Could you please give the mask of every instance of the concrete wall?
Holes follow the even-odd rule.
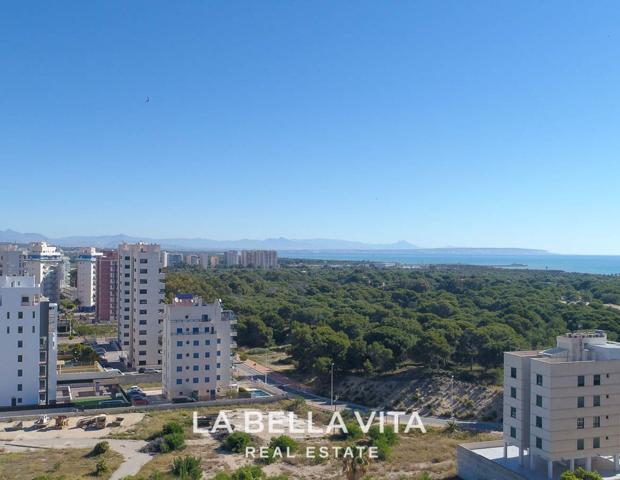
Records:
[[[523,476],[518,474],[496,463],[477,454],[468,447],[468,445],[475,446],[475,448],[494,447],[503,445],[503,441],[491,441],[489,442],[481,442],[473,444],[465,444],[457,446],[457,475],[463,480],[528,480]]]

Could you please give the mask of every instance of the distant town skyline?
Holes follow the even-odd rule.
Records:
[[[618,3],[603,0],[585,8],[557,0],[546,2],[375,2],[371,1],[307,2],[166,2],[158,0],[87,2],[72,0],[61,4],[9,2],[0,7],[0,53],[5,74],[0,79],[0,158],[5,206],[0,215],[0,228],[39,232],[50,236],[123,234],[153,237],[255,238],[332,238],[383,244],[403,240],[425,247],[514,247],[543,249],[559,253],[620,254],[620,224],[614,221],[618,208],[620,93]]]

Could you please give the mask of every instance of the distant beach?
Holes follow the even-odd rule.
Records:
[[[559,270],[569,272],[599,274],[620,274],[620,256],[576,255],[543,254],[535,255],[517,255],[435,254],[401,251],[394,252],[388,251],[278,251],[279,256],[283,258],[293,258],[317,260],[326,260],[384,262],[393,262],[412,265],[455,264],[490,266],[505,268],[511,268],[543,270]]]

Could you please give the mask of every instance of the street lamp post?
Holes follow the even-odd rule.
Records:
[[[453,390],[454,384],[454,376],[452,373],[451,378],[451,420],[454,420],[454,388]]]
[[[333,406],[335,412],[334,393],[334,364],[332,361],[331,366],[331,386],[330,401],[332,406]]]

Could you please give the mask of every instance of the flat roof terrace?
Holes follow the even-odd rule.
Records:
[[[548,480],[547,471],[547,462],[543,460],[536,461],[534,472],[529,469],[529,456],[525,455],[521,466],[517,446],[508,446],[506,459],[504,455],[504,443],[501,439],[494,441],[462,444],[457,447],[457,475],[464,480]],[[614,472],[613,457],[609,456],[602,456],[592,458],[592,469],[597,471],[606,480],[620,480],[620,472]],[[562,473],[570,468],[569,462],[557,462],[553,462],[553,480],[559,480]],[[586,466],[585,459],[575,462],[575,468]]]

